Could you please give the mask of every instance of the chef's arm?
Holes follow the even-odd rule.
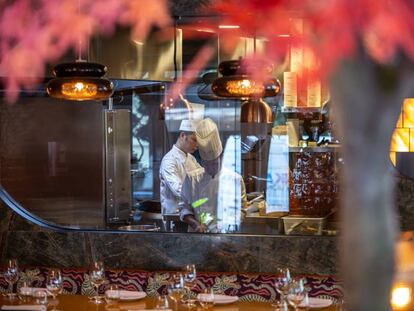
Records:
[[[181,222],[182,221],[186,223],[196,232],[203,232],[203,229],[201,225],[197,220],[194,215],[194,211],[193,207],[189,204],[189,198],[188,200],[190,189],[190,182],[188,178],[188,176],[185,180],[183,185],[179,203],[178,205]]]
[[[200,233],[204,232],[204,229],[202,225],[195,219],[194,215],[189,215],[191,214],[184,216],[183,221],[189,225],[195,232],[200,232]]]
[[[248,206],[247,196],[245,184],[243,177],[242,176],[240,181],[241,185],[241,206],[245,208]]]
[[[195,232],[203,232],[202,226],[201,225],[197,220],[194,215],[194,211],[192,207],[181,197],[183,199],[179,202],[180,220],[188,224]]]

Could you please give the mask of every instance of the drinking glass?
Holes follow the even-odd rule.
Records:
[[[164,295],[160,295],[156,298],[156,302],[155,307],[156,309],[160,309],[164,310],[165,309],[169,309],[169,305],[168,296]]]
[[[22,282],[18,292],[19,297],[23,302],[27,302],[29,300],[33,293],[33,289],[30,282],[25,281],[23,282]]]
[[[335,310],[338,311],[345,311],[345,303],[343,298],[339,298],[335,303],[334,306],[335,304]]]
[[[183,297],[184,291],[184,278],[183,274],[179,273],[175,274],[174,273],[171,277],[167,288],[169,297],[177,304]]]
[[[47,293],[45,289],[37,289],[33,291],[33,296],[37,304],[46,305],[48,304],[48,300]]]
[[[214,304],[214,293],[212,288],[206,288],[200,293],[199,298],[199,302],[203,309],[209,309],[213,308]]]
[[[105,301],[109,304],[116,304],[120,299],[120,292],[118,286],[115,284],[111,284],[105,292]]]
[[[188,309],[190,309],[196,307],[197,298],[192,297],[191,292],[188,292],[183,296],[182,301]]]
[[[275,287],[276,291],[280,294],[280,299],[281,303],[278,302],[278,307],[282,310],[288,310],[288,307],[286,299],[289,289],[290,284],[292,281],[291,275],[290,274],[290,270],[287,268],[278,268],[276,273]]]
[[[94,303],[98,304],[102,303],[102,298],[99,294],[99,287],[103,284],[105,283],[105,272],[103,262],[99,261],[95,261],[92,266],[90,270],[89,275],[90,281],[94,287],[96,292],[96,294],[94,297]]]
[[[290,304],[294,307],[295,311],[299,310],[299,307],[298,307],[305,298],[306,292],[305,286],[304,285],[304,281],[302,279],[298,280],[292,281],[289,287],[287,298]]]
[[[18,264],[16,259],[11,259],[7,261],[6,265],[6,269],[4,273],[4,277],[5,279],[8,283],[8,291],[9,291],[8,295],[7,295],[10,300],[14,299],[16,295],[13,292],[13,284],[17,282],[19,277]]]

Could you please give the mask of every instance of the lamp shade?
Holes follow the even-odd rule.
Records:
[[[268,77],[272,70],[271,66],[263,63],[259,63],[248,66],[241,66],[244,64],[239,60],[231,60],[229,61],[220,62],[218,70],[224,76],[214,80],[212,84],[212,90],[215,95],[230,98],[252,98],[276,96],[280,91],[280,83],[278,80]],[[251,78],[248,74],[250,72],[255,72],[258,71],[263,73],[266,78],[260,81],[257,81]]]
[[[82,101],[85,100],[104,100],[109,98],[113,93],[113,85],[111,81],[102,77],[106,74],[107,69],[104,65],[96,63],[92,63],[81,61],[60,64],[54,67],[53,72],[56,78],[50,80],[47,84],[46,89],[49,96],[61,99]]]
[[[244,98],[257,97],[267,97],[276,96],[280,91],[280,82],[275,79],[268,79],[265,83],[256,81],[245,75],[236,75],[234,76],[227,76],[218,78],[213,82],[212,86],[212,90],[217,96],[226,97]]]

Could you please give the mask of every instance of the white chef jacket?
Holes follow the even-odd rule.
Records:
[[[172,148],[163,158],[160,167],[160,197],[162,212],[162,214],[173,214],[178,213],[178,204],[181,192],[182,185],[187,173],[197,169],[201,168],[196,159],[190,154],[184,152],[174,145]]]
[[[200,216],[204,213],[205,218],[209,213],[211,222],[207,222],[207,231],[212,232],[227,232],[237,230],[240,224],[241,212],[241,206],[245,197],[245,190],[244,183],[241,176],[235,172],[226,168],[222,168],[219,173],[212,177],[202,168],[188,173],[183,184],[179,206],[180,210],[180,217],[182,221],[186,215],[192,215],[201,223]],[[200,202],[201,199],[204,203],[197,207],[191,206],[195,202]]]

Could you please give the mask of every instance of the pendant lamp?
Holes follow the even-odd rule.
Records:
[[[272,110],[268,104],[261,98],[265,97],[271,97],[275,96],[280,92],[281,86],[279,80],[272,78],[266,78],[262,81],[257,81],[253,79],[248,75],[248,71],[253,71],[254,69],[247,70],[247,68],[243,68],[241,60],[222,61],[219,66],[219,71],[222,75],[222,77],[215,79],[212,84],[212,90],[217,96],[229,98],[237,98],[242,100],[240,122],[245,123],[272,123]],[[272,70],[271,66],[264,64],[256,64],[262,68],[258,68],[265,76],[269,76]]]
[[[273,78],[267,78],[262,82],[256,81],[249,76],[247,68],[243,68],[241,60],[230,60],[221,62],[218,69],[222,76],[222,77],[215,79],[212,84],[212,91],[218,96],[232,98],[240,98],[265,97],[276,96],[280,91],[280,82]],[[269,74],[272,70],[271,66],[267,66],[268,67],[263,69],[265,74]],[[263,65],[264,68],[267,65]]]
[[[89,62],[82,60],[78,60],[75,62],[65,63],[59,64],[53,68],[53,73],[55,77],[48,82],[46,88],[48,94],[52,97],[61,99],[82,101],[87,100],[107,100],[113,93],[113,83],[109,80],[103,77],[107,71],[107,67],[101,64]]]

